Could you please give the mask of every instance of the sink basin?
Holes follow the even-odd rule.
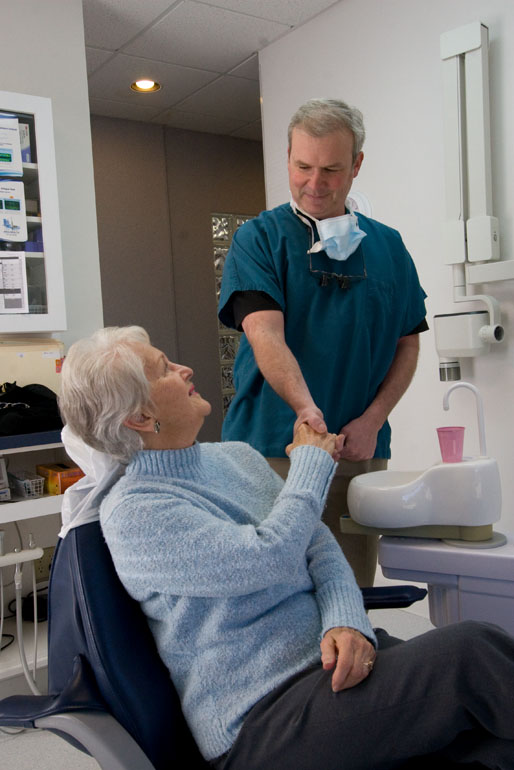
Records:
[[[368,527],[391,528],[436,525],[477,526],[492,524],[501,518],[501,483],[496,459],[488,457],[466,459],[459,463],[439,463],[423,471],[379,471],[356,476],[350,483],[348,493],[348,508],[353,521]]]

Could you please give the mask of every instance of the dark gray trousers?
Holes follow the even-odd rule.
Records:
[[[433,768],[441,770],[452,767],[484,767],[496,770],[514,770],[514,638],[496,626],[468,621],[434,630],[405,642],[390,637],[384,632],[377,633],[380,645],[373,673],[358,686],[335,694],[330,687],[331,674],[316,666],[297,675],[259,701],[249,713],[231,751],[212,764],[222,770],[388,770],[392,768]]]

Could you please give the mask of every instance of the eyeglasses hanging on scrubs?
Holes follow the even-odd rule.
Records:
[[[363,280],[366,279],[367,275],[364,258],[362,254],[362,273],[356,275],[352,275],[333,273],[317,269],[312,266],[312,257],[309,252],[309,273],[315,277],[321,287],[327,287],[334,283],[338,284],[340,289],[347,290],[354,284]]]
[[[311,247],[308,251],[309,257],[309,272],[317,278],[320,286],[325,287],[335,281],[341,289],[348,289],[355,282],[365,279],[367,275],[364,258],[362,254],[362,273],[357,275],[348,275],[320,270],[313,267],[312,262],[312,255],[321,251],[325,251],[331,260],[345,261],[355,252],[366,233],[359,228],[357,218],[352,211],[348,214],[322,220],[318,220],[302,211],[291,199],[291,206],[295,214],[309,227],[311,235]],[[315,240],[315,232],[313,224],[319,233],[319,240]]]

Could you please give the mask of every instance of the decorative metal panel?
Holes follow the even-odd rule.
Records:
[[[213,259],[215,279],[216,302],[219,302],[222,275],[226,256],[228,252],[233,235],[240,225],[253,218],[252,216],[235,214],[212,214]],[[225,416],[235,391],[233,380],[233,366],[239,344],[241,333],[225,326],[218,320],[220,370],[223,406],[223,415]]]

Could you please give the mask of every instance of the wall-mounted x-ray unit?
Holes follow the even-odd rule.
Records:
[[[475,311],[441,314],[434,317],[436,347],[440,357],[440,380],[460,380],[460,358],[488,353],[491,345],[501,342],[504,336],[499,304],[493,296],[468,293],[468,286],[514,278],[514,260],[500,261],[499,224],[492,211],[491,151],[490,126],[488,48],[488,29],[478,21],[441,35],[441,56],[443,63],[443,102],[445,169],[446,219],[444,234],[445,263],[452,266],[454,302],[477,302],[481,307]]]

